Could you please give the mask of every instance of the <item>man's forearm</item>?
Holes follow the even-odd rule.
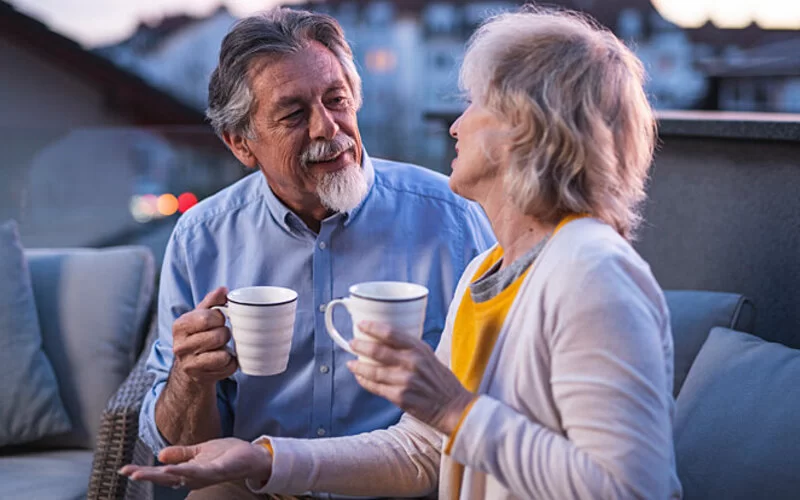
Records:
[[[205,387],[182,379],[171,372],[166,384],[155,406],[155,419],[157,427],[163,437],[172,445],[190,445],[217,438],[222,437],[221,420],[217,400],[215,382]]]

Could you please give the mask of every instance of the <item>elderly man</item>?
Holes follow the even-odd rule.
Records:
[[[386,427],[398,421],[400,409],[360,388],[344,364],[352,357],[334,345],[324,329],[324,305],[359,281],[396,280],[421,283],[430,289],[423,338],[435,348],[445,323],[445,316],[458,279],[471,259],[495,241],[481,208],[452,194],[445,177],[415,166],[370,158],[361,144],[356,115],[361,102],[361,82],[340,26],[329,16],[303,11],[277,9],[241,20],[223,40],[218,67],[210,78],[208,117],[219,136],[242,163],[264,175],[250,175],[199,204],[178,221],[167,248],[160,281],[159,330],[147,367],[157,377],[142,406],[140,437],[156,452],[169,444],[193,444],[224,435],[251,440],[263,434],[291,437],[343,436]],[[226,302],[226,290],[251,285],[279,285],[297,290],[299,296],[292,350],[287,371],[271,377],[252,377],[237,371],[237,362],[225,348],[231,337],[222,314],[209,308]]]

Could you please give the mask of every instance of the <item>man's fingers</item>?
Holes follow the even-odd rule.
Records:
[[[156,470],[142,470],[135,473],[130,478],[137,481],[149,481],[159,485],[176,489],[182,487],[187,487],[191,489],[196,489],[202,486],[193,481],[189,480],[182,476],[167,473],[159,468],[153,468]]]
[[[231,365],[236,363],[235,358],[226,350],[221,349],[219,350],[211,351],[198,354],[187,359],[183,364],[183,370],[188,374],[209,376],[222,375],[221,379],[227,376]]]
[[[141,468],[140,466],[130,464],[122,467],[118,472],[118,473],[123,475],[126,476],[131,476],[133,473]]]
[[[193,334],[181,340],[174,345],[173,351],[176,356],[183,356],[191,354],[197,354],[217,350],[222,348],[227,344],[230,339],[230,332],[228,328],[224,327],[218,327],[213,329]]]
[[[228,289],[225,287],[219,287],[214,290],[208,293],[203,299],[197,306],[197,309],[210,309],[212,306],[223,305],[227,302],[227,297]]]
[[[175,322],[173,326],[173,337],[186,337],[225,326],[225,319],[223,315],[217,311],[205,309],[197,309],[179,317]]]
[[[165,464],[179,464],[192,459],[196,454],[196,448],[193,446],[171,446],[163,449],[159,454],[159,461]]]

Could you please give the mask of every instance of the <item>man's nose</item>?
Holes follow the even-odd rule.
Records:
[[[309,132],[311,141],[321,139],[329,141],[333,139],[339,131],[340,127],[336,121],[334,116],[328,109],[323,106],[317,106],[311,112]]]

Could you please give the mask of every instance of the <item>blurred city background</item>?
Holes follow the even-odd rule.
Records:
[[[237,18],[280,3],[254,0],[206,1],[0,0],[0,176],[0,220],[17,219],[25,246],[103,246],[132,243],[147,244],[160,259],[174,220],[194,203],[248,174],[213,134],[204,119],[208,77],[215,66],[221,40]],[[786,113],[800,112],[800,0],[565,0],[539,3],[585,11],[626,41],[643,61],[648,73],[647,91],[656,109]],[[412,162],[448,174],[452,146],[447,137],[447,120],[461,109],[457,84],[458,69],[466,40],[485,17],[522,4],[508,1],[331,0],[291,5],[331,14],[343,25],[364,81],[364,104],[358,119],[365,146],[371,155]]]

